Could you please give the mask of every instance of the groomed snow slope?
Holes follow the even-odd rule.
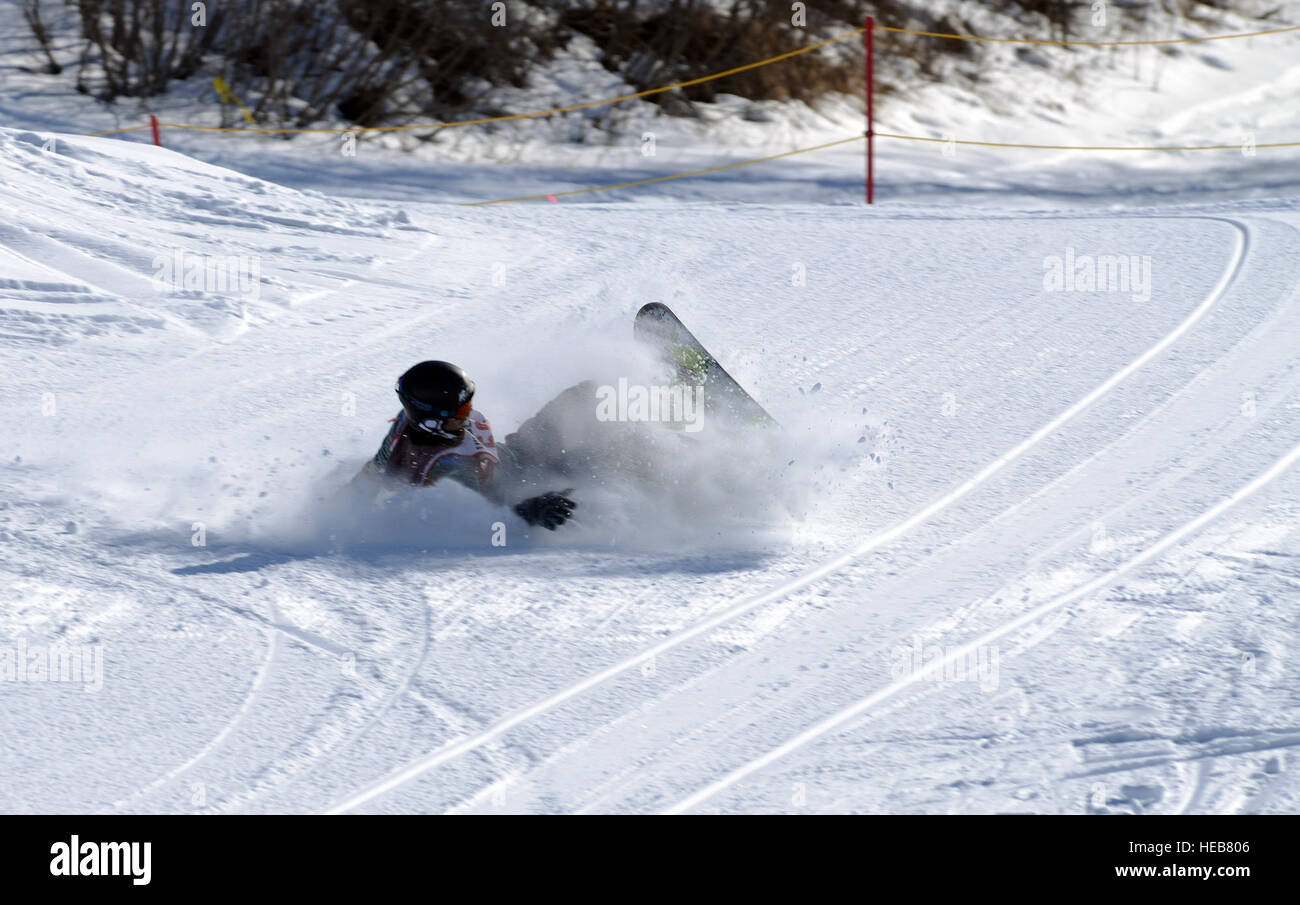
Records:
[[[571,204],[488,208],[328,200],[130,143],[0,131],[0,345],[4,422],[0,437],[0,635],[11,653],[98,646],[103,683],[0,681],[0,811],[881,811],[1295,811],[1300,787],[1285,750],[1296,743],[1300,474],[1289,467],[1300,439],[1300,236],[1288,205],[1096,217],[797,205]],[[514,519],[505,549],[489,544],[497,512],[456,487],[427,492],[428,535],[321,502],[373,452],[395,410],[391,379],[421,357],[453,358],[477,378],[479,406],[504,434],[571,382],[619,372],[636,308],[665,300],[789,430],[799,446],[786,481],[808,489],[804,516],[760,534],[707,492],[717,482],[759,495],[740,456],[702,478],[687,530],[632,503],[587,497],[575,530],[528,538]],[[1069,254],[1149,257],[1150,294],[1044,291],[1045,259]],[[255,259],[256,291],[171,291],[151,278],[175,252]],[[982,672],[935,681],[914,668],[959,657],[969,643]]]

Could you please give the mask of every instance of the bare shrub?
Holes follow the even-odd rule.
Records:
[[[188,78],[196,72],[205,54],[220,37],[224,15],[216,8],[203,27],[192,26],[190,5],[169,0],[76,0],[82,28],[83,46],[78,74],[78,89],[110,102],[120,97],[149,97],[163,93],[172,80]]]

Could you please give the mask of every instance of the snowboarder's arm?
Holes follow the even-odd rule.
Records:
[[[496,473],[497,478],[491,489],[497,503],[507,505],[528,524],[534,526],[540,525],[550,530],[554,530],[570,518],[577,504],[570,498],[573,488],[537,494],[538,487],[527,478],[528,470],[510,445],[499,443],[496,447],[500,460],[500,466]]]
[[[392,452],[403,427],[403,420],[400,415],[392,421],[392,425],[374,456],[364,464],[359,472],[353,480],[354,485],[364,481],[374,482],[390,474],[388,463]]]

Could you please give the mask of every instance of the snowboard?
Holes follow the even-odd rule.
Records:
[[[634,323],[634,337],[651,348],[673,372],[676,383],[688,386],[704,386],[705,412],[743,424],[767,427],[776,425],[776,421],[723,367],[665,304],[654,302],[644,305],[637,313]]]

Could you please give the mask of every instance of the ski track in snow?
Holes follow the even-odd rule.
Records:
[[[297,192],[151,149],[69,137],[51,154],[29,133],[1,131],[0,196],[28,216],[1,229],[0,352],[7,362],[6,409],[15,424],[0,455],[6,601],[1,636],[105,644],[106,689],[96,696],[50,684],[8,685],[7,733],[42,741],[0,754],[5,810],[373,810],[686,811],[711,803],[737,810],[778,810],[791,777],[834,771],[823,807],[999,808],[1025,785],[1001,777],[956,800],[895,765],[863,726],[894,732],[902,698],[937,730],[896,742],[947,774],[984,768],[979,745],[945,761],[943,740],[1012,698],[1032,716],[1069,700],[1070,680],[1017,677],[1012,690],[971,700],[947,684],[919,689],[928,672],[881,683],[889,649],[919,632],[961,639],[930,672],[1000,638],[1016,640],[1006,662],[1034,660],[1095,619],[1099,656],[1160,617],[1161,606],[1117,604],[1103,593],[1121,578],[1155,585],[1148,595],[1223,594],[1193,566],[1145,578],[1217,519],[1242,536],[1292,498],[1274,493],[1291,464],[1300,388],[1285,364],[1297,245],[1287,212],[1124,216],[881,212],[799,206],[601,205],[466,212],[441,205],[341,201]],[[557,390],[616,360],[631,312],[650,297],[665,300],[777,417],[852,454],[817,471],[809,540],[760,551],[617,549],[547,537],[494,556],[485,547],[340,551],[294,534],[322,516],[311,497],[372,452],[393,409],[390,381],[408,362],[453,347],[477,375],[499,433],[506,433]],[[1122,714],[1093,741],[1080,726],[1107,723],[1103,707],[1075,714],[1075,752],[1121,749],[1082,766],[1057,763],[1050,730],[1022,741],[1062,788],[1120,774],[1112,808],[1293,808],[1297,791],[1275,752],[1297,742],[1293,725],[1268,725],[1287,641],[1243,638],[1269,678],[1230,718],[1247,722],[1225,735]],[[1155,250],[1162,295],[1144,308],[1103,296],[1043,295],[1039,259],[1069,245],[1094,253]],[[263,260],[257,297],[166,292],[150,282],[152,254],[173,247],[214,254],[249,248]],[[91,454],[74,468],[59,454],[88,447],[77,422],[41,413],[47,393],[59,411],[100,413]],[[1105,548],[1125,555],[1102,568],[1078,546],[1096,521],[1124,528]],[[1194,614],[1175,633],[1221,632],[1214,612]],[[470,533],[494,516],[449,496]],[[1204,673],[1220,655],[1172,640]],[[1259,392],[1250,422],[1234,418],[1235,395]],[[960,414],[936,416],[939,395],[951,388]],[[790,289],[789,263],[807,264],[808,286]],[[1100,702],[1109,678],[1075,677]],[[1210,496],[1208,481],[1237,479],[1231,497]],[[190,547],[191,522],[207,525],[209,547]],[[1124,750],[1124,732],[1151,738],[1148,749]],[[1233,762],[1222,778],[1203,766],[1209,757]],[[206,790],[197,806],[181,780]],[[337,414],[344,395],[361,417]],[[1284,571],[1255,571],[1286,587]],[[86,757],[109,751],[97,773]]]
[[[274,659],[277,648],[277,631],[268,631],[267,656],[254,678],[247,694],[233,717],[224,724],[219,732],[191,758],[127,797],[113,803],[106,813],[120,812],[135,799],[145,796],[194,768],[220,746],[222,742],[236,727],[249,711],[252,703],[259,693]]]
[[[973,655],[982,647],[1007,636],[1070,604],[1104,588],[1132,570],[1148,562],[1195,532],[1200,530],[1225,512],[1284,474],[1300,460],[1300,446],[1296,446],[1265,472],[1230,496],[1116,568],[1043,604],[935,660],[903,679],[866,697],[762,756],[744,765],[667,809],[666,814],[685,813],[736,784],[751,774],[866,715],[874,707],[916,684]]]

